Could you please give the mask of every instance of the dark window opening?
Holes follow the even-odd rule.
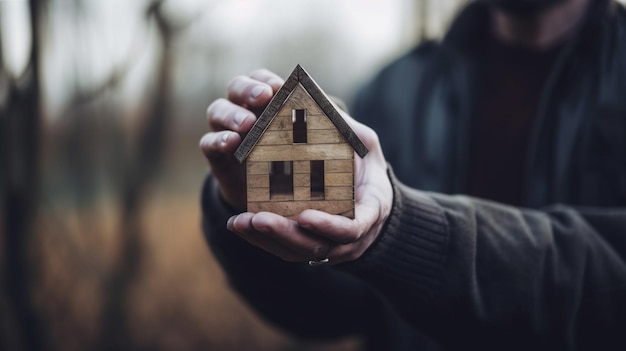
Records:
[[[313,161],[310,161],[310,182],[311,200],[324,200],[325,196],[324,191],[325,184],[324,179],[324,160],[317,160]]]
[[[307,143],[307,133],[306,114],[306,110],[302,109],[298,109],[296,110],[292,110],[293,137],[293,143]]]
[[[270,165],[270,200],[293,200],[293,161],[272,161]]]

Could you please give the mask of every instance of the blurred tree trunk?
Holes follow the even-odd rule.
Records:
[[[17,334],[14,339],[18,346],[26,350],[39,350],[50,349],[52,345],[43,317],[34,304],[34,284],[38,278],[38,269],[31,256],[32,246],[34,238],[34,224],[38,208],[40,163],[41,98],[40,75],[40,31],[42,2],[38,0],[30,0],[29,16],[31,29],[31,49],[26,70],[17,80],[8,77],[8,98],[2,109],[1,145],[2,163],[2,222],[4,238],[5,281],[3,285],[11,305]]]
[[[418,38],[419,42],[425,41],[428,37],[428,20],[429,0],[420,0],[418,3],[418,12],[416,18],[419,24],[419,31]]]
[[[150,108],[145,117],[143,127],[139,132],[133,155],[124,162],[126,171],[121,188],[121,243],[120,258],[105,285],[105,297],[100,337],[96,345],[96,350],[126,350],[134,347],[129,322],[127,303],[132,284],[139,276],[141,260],[143,255],[141,216],[148,187],[158,174],[164,155],[170,109],[172,79],[171,75],[173,55],[171,44],[174,31],[162,12],[161,1],[157,0],[151,3],[148,10],[148,16],[153,17],[158,29],[162,50],[158,68],[158,78],[156,82],[156,88]]]

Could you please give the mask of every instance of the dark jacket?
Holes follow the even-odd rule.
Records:
[[[288,331],[306,337],[330,337],[354,334],[364,334],[372,350],[449,349],[626,349],[626,155],[626,10],[603,0],[595,1],[587,20],[565,48],[548,81],[532,136],[526,168],[524,208],[516,208],[460,195],[465,186],[469,132],[480,74],[477,46],[488,22],[486,9],[479,3],[472,4],[458,17],[443,42],[426,44],[387,66],[361,94],[352,113],[379,131],[385,153],[401,181],[420,191],[405,186],[390,173],[395,195],[392,212],[379,238],[359,260],[332,268],[286,263],[243,242],[224,228],[227,217],[232,214],[220,201],[210,176],[203,191],[204,226],[210,245],[223,266],[233,287],[263,316]]]

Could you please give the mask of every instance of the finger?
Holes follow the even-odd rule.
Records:
[[[352,219],[338,215],[331,215],[325,212],[314,210],[304,210],[297,218],[297,223],[302,227],[318,235],[334,242],[344,244],[353,242],[358,240],[371,223],[366,223],[370,217],[364,217],[360,221],[358,218]],[[360,214],[355,207],[355,213]],[[369,210],[362,214],[369,214]]]
[[[251,244],[284,260],[290,262],[298,262],[302,261],[301,255],[295,252],[281,243],[269,237],[258,231],[252,226],[251,221],[255,214],[247,212],[230,218],[227,224],[227,228],[237,235]]]
[[[333,239],[329,239],[330,246],[327,253],[323,258],[328,258],[328,262],[325,264],[334,265],[359,259],[373,243],[376,239],[378,235],[373,235],[380,230],[380,224],[375,224],[367,231],[357,230],[350,234],[360,233],[358,240],[355,240],[349,243],[340,244],[333,244]],[[319,231],[318,235],[327,237],[331,237],[329,231]],[[340,236],[331,236],[337,240]]]
[[[259,232],[295,252],[299,257],[299,261],[307,261],[311,259],[325,255],[328,249],[328,242],[324,239],[313,235],[303,230],[293,221],[281,216],[267,212],[259,212],[253,216],[250,223],[253,229]],[[237,230],[243,229],[234,227]]]
[[[347,122],[351,128],[359,137],[366,146],[370,151],[377,151],[371,154],[382,155],[382,149],[380,143],[379,138],[376,132],[371,128],[355,120],[350,117]]]
[[[232,159],[232,154],[237,147],[241,143],[241,138],[239,134],[231,131],[222,131],[218,132],[213,132],[205,134],[201,139],[199,143],[199,147],[207,159],[214,168],[214,163],[219,163],[220,160],[228,159]]]
[[[320,257],[326,254],[328,247],[328,241],[322,238],[304,230],[295,221],[287,219],[281,216],[268,212],[259,212],[254,217],[251,222],[254,228],[271,236],[276,240],[282,243],[288,247],[301,254],[303,260],[308,260],[312,258]]]
[[[250,108],[257,109],[267,104],[271,99],[274,93],[273,89],[269,84],[244,76],[237,76],[228,84],[228,100],[245,108]]]
[[[214,131],[231,130],[242,134],[247,133],[256,121],[256,116],[250,111],[225,99],[218,99],[211,104],[207,109],[207,119],[209,124],[209,128]]]
[[[210,170],[214,177],[218,185],[223,199],[231,206],[238,209],[245,209],[246,204],[245,191],[245,168],[237,161],[233,155],[234,151],[240,143],[241,139],[238,133],[227,131],[208,133],[200,140],[200,148],[209,163]]]
[[[333,246],[329,253],[327,257],[329,261],[328,261],[327,265],[334,265],[339,264],[345,262],[353,261],[359,258],[362,254],[363,250],[356,248],[357,244],[346,244],[344,245],[337,245]]]
[[[251,73],[250,76],[252,79],[256,79],[269,85],[273,90],[275,92],[284,84],[284,80],[276,74],[266,69],[259,69]]]

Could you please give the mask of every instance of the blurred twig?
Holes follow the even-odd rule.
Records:
[[[66,177],[70,182],[76,208],[84,209],[86,205],[90,205],[97,190],[97,171],[99,159],[97,154],[99,144],[106,144],[105,156],[113,155],[112,162],[106,162],[105,168],[109,171],[122,168],[124,173],[118,183],[120,199],[127,196],[127,177],[137,173],[134,168],[138,168],[134,159],[144,159],[140,156],[132,157],[127,156],[129,149],[125,142],[121,128],[112,117],[116,112],[106,100],[107,93],[113,92],[123,84],[129,73],[146,53],[149,36],[145,30],[134,31],[134,37],[124,58],[115,64],[105,79],[89,84],[80,84],[79,73],[75,74],[74,90],[71,99],[62,113],[64,121],[61,156]],[[83,251],[74,240],[65,234],[62,239],[64,251],[68,262],[82,262],[79,269],[85,273],[103,275],[103,265],[91,253]],[[203,13],[197,11],[193,18],[183,23],[165,19],[163,15],[154,16],[160,9],[162,1],[152,1],[144,12],[148,25],[154,17],[160,26],[173,27],[168,32],[176,33],[184,29]],[[57,233],[67,233],[72,230],[84,233],[97,231],[99,227],[93,225],[93,219],[82,213],[79,219],[80,227],[71,229],[64,217],[54,213],[49,220]],[[83,1],[74,0],[72,6],[75,24],[74,33],[88,32],[84,27],[90,21]],[[53,199],[43,194],[44,205],[49,212],[55,213]],[[104,124],[97,127],[98,116],[104,117]],[[163,100],[160,96],[155,100]],[[150,165],[155,162],[145,162]],[[90,228],[88,231],[80,228]]]
[[[421,42],[425,41],[428,37],[428,20],[429,0],[419,0],[418,5],[418,12],[416,18],[418,19],[419,27],[419,33],[418,40]]]
[[[150,3],[146,12],[148,20],[154,20],[161,43],[161,55],[158,66],[158,75],[155,94],[137,139],[137,144],[132,157],[127,157],[125,163],[126,174],[121,185],[121,249],[120,258],[105,285],[107,293],[103,306],[104,313],[101,326],[101,332],[97,345],[99,350],[122,349],[129,348],[132,343],[126,312],[125,300],[133,282],[137,279],[143,252],[141,242],[141,214],[148,185],[154,180],[160,168],[165,150],[171,103],[173,53],[171,48],[174,37],[184,27],[168,19],[162,6],[163,1],[157,0]]]
[[[1,143],[3,170],[5,174],[2,179],[2,210],[4,241],[4,256],[6,269],[4,286],[13,308],[13,317],[17,323],[17,342],[24,350],[38,350],[51,349],[53,345],[41,313],[34,305],[34,294],[33,283],[37,280],[39,272],[31,257],[31,250],[34,237],[34,224],[37,213],[37,203],[39,192],[41,112],[40,57],[40,29],[43,0],[30,0],[29,5],[29,18],[31,29],[31,48],[27,66],[22,76],[16,79],[9,79],[8,88],[8,97],[2,107],[3,114]]]

